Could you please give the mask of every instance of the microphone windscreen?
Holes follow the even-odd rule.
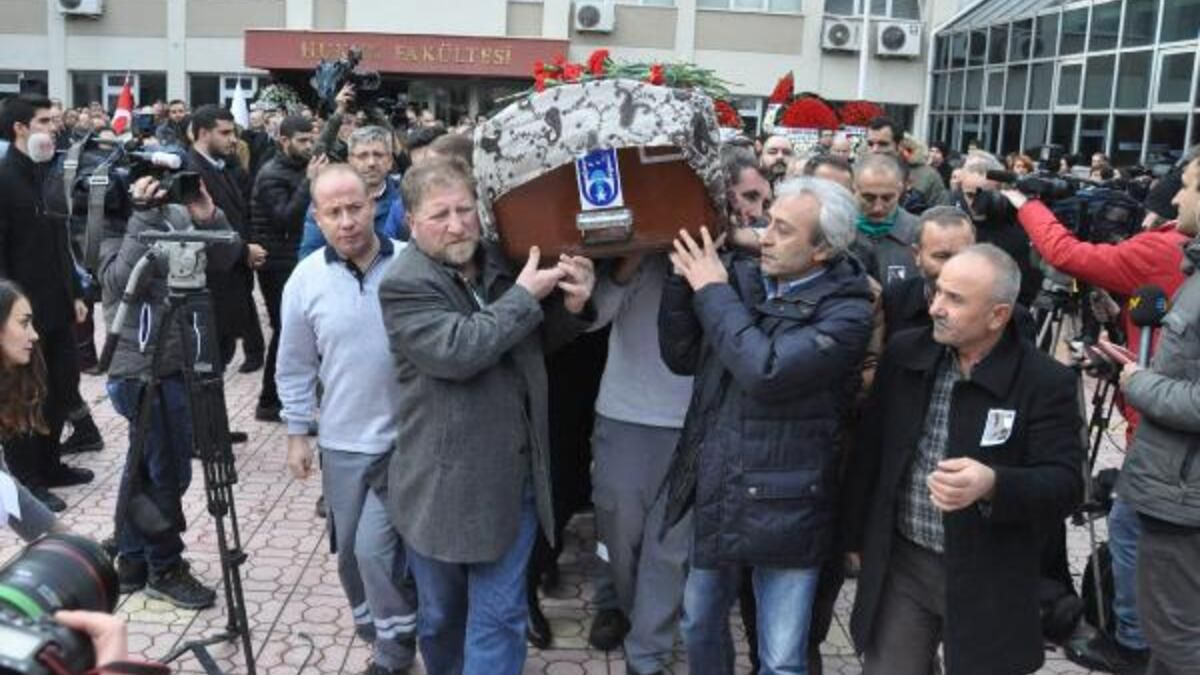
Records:
[[[1167,314],[1169,301],[1165,292],[1161,287],[1154,285],[1146,285],[1138,288],[1128,301],[1128,307],[1132,322],[1138,327],[1155,327],[1161,324],[1163,317]]]

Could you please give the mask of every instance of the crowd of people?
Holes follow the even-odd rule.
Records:
[[[719,150],[727,192],[723,223],[678,235],[671,250],[597,261],[570,255],[547,261],[536,246],[514,265],[481,228],[468,118],[449,131],[427,111],[410,110],[399,126],[361,110],[348,86],[327,120],[307,109],[256,109],[245,129],[218,105],[155,104],[143,145],[176,151],[203,186],[187,203],[168,203],[160,179],[146,175],[128,184],[127,210],[105,206],[103,240],[93,270],[53,193],[63,191],[60,163],[71,144],[113,132],[100,106],[71,110],[36,94],[7,99],[0,110],[0,136],[9,144],[0,166],[0,419],[7,470],[26,488],[18,532],[28,538],[55,527],[52,512],[66,506],[50,489],[93,479],[61,457],[103,445],[79,392],[80,372],[98,372],[90,323],[94,312],[111,323],[153,231],[227,231],[236,236],[207,248],[206,269],[221,363],[263,373],[255,418],[286,425],[286,470],[299,481],[321,474],[322,500],[356,634],[372,646],[371,675],[409,672],[418,654],[431,675],[521,673],[528,645],[553,646],[538,590],[555,586],[564,526],[587,503],[594,508],[598,559],[589,643],[601,650],[623,649],[629,674],[668,672],[681,633],[691,673],[734,673],[731,608],[738,603],[755,673],[818,673],[839,590],[848,576],[858,577],[850,631],[867,674],[1028,674],[1044,662],[1048,579],[1077,594],[1066,560],[1066,520],[1083,501],[1088,474],[1080,372],[1044,343],[1043,276],[1066,275],[1093,289],[1135,352],[1139,334],[1121,301],[1151,283],[1174,297],[1150,363],[1119,363],[1128,455],[1109,519],[1116,628],[1057,636],[1079,663],[1116,673],[1200,674],[1200,576],[1200,274],[1200,152],[1148,186],[1143,229],[1121,241],[1082,240],[1047,203],[995,181],[996,173],[1078,172],[1066,167],[923,144],[890,118],[874,119],[856,150],[847,137],[828,133],[802,156],[787,136],[732,137]],[[192,479],[192,445],[185,338],[164,324],[169,279],[156,275],[137,288],[106,374],[108,397],[143,451],[127,465],[120,490],[147,494],[171,526],[150,537],[130,514],[120,512],[112,541],[122,593],[139,590],[187,609],[211,607],[217,594],[185,561],[181,500]],[[1085,170],[1098,181],[1118,173],[1099,155]],[[269,318],[269,341],[258,321],[256,286]]]

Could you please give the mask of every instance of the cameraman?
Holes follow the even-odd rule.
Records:
[[[1113,244],[1081,241],[1061,223],[1047,205],[1010,188],[1001,192],[1017,210],[1017,219],[1046,263],[1063,273],[1102,290],[1121,296],[1132,296],[1140,285],[1158,285],[1170,296],[1184,280],[1180,267],[1183,256],[1183,247],[1193,236],[1182,220],[1146,230],[1126,240]],[[1109,517],[1109,547],[1112,559],[1115,590],[1113,606],[1117,621],[1114,640],[1100,634],[1088,642],[1071,646],[1080,664],[1120,673],[1133,669],[1148,658],[1136,610],[1134,580],[1140,524],[1131,507],[1118,497],[1114,501]],[[1126,312],[1124,324],[1129,349],[1136,352],[1138,348],[1139,330]],[[1136,413],[1126,402],[1120,406],[1132,432],[1137,423]]]
[[[123,513],[117,525],[118,573],[123,594],[145,587],[147,594],[186,609],[206,608],[214,602],[215,593],[197,581],[182,558],[184,547],[180,534],[184,527],[181,500],[191,481],[191,419],[183,373],[185,354],[179,330],[161,324],[167,309],[168,288],[164,273],[144,279],[124,326],[117,327],[120,337],[109,371],[107,390],[115,410],[129,421],[130,443],[134,443],[143,391],[152,375],[150,371],[161,330],[166,330],[157,374],[162,395],[150,398],[150,423],[144,431],[141,466],[126,466],[121,487],[123,495],[132,490],[143,490],[169,522],[168,533],[151,539],[137,529],[131,513]],[[232,230],[223,212],[216,208],[206,187],[201,186],[201,198],[185,206],[163,203],[166,193],[152,177],[143,177],[132,185],[131,194],[135,209],[124,233],[109,233],[102,244],[99,268],[106,308],[119,302],[135,265],[151,247],[137,238],[140,232],[199,229],[213,231]],[[208,246],[206,276],[226,275],[242,251],[243,244],[235,239],[233,244]]]
[[[1146,370],[1130,363],[1122,372],[1122,384],[1128,403],[1144,414],[1134,436],[1133,447],[1118,485],[1127,502],[1138,512],[1144,529],[1139,542],[1137,581],[1138,606],[1152,654],[1147,673],[1200,673],[1200,630],[1195,619],[1200,613],[1200,584],[1195,565],[1200,558],[1200,463],[1195,461],[1200,449],[1200,273],[1200,242],[1195,238],[1200,232],[1200,160],[1192,160],[1183,175],[1183,187],[1173,201],[1178,207],[1177,229],[1192,237],[1184,250],[1184,270],[1189,276],[1174,296],[1173,306],[1163,321],[1164,328],[1155,358]]]

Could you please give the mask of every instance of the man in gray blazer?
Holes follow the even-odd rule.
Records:
[[[412,167],[401,184],[414,244],[400,253],[380,286],[379,297],[399,385],[397,438],[388,473],[387,512],[405,542],[418,593],[418,642],[429,675],[519,675],[526,653],[525,571],[539,519],[547,537],[553,539],[544,352],[568,341],[595,318],[589,300],[595,282],[592,262],[584,258],[564,256],[553,266],[541,270],[536,246],[518,275],[511,273],[500,249],[481,239],[473,179],[467,165],[456,158],[435,158]]]

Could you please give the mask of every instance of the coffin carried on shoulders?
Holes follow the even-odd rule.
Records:
[[[699,91],[668,88],[630,80],[610,79],[558,86],[515,102],[476,128],[474,161],[485,231],[498,239],[511,259],[524,260],[531,245],[539,246],[544,260],[553,260],[561,253],[600,258],[669,249],[680,228],[697,234],[701,225],[716,233],[726,192],[719,162],[719,135],[712,100]]]

